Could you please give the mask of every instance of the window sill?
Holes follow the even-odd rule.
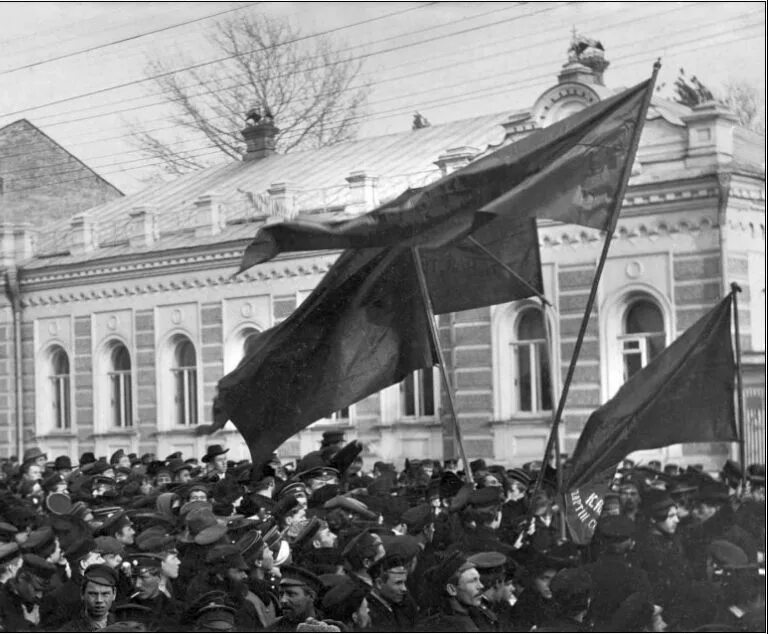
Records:
[[[375,429],[389,429],[404,428],[416,426],[433,427],[441,427],[442,425],[441,421],[432,417],[415,417],[411,418],[399,419],[392,421],[384,422],[371,426]]]
[[[537,423],[546,424],[551,424],[552,420],[552,413],[535,413],[519,413],[504,419],[488,421],[491,426],[499,426],[519,424],[533,424]]]
[[[138,429],[132,429],[116,428],[111,430],[102,431],[92,434],[92,438],[101,438],[118,436],[123,437],[127,437],[138,436]]]
[[[70,430],[66,431],[54,431],[43,434],[39,434],[35,436],[36,439],[41,440],[48,440],[63,439],[70,440],[77,439],[78,435],[74,432]]]
[[[159,436],[173,436],[196,435],[196,426],[190,426],[188,427],[182,427],[167,429],[159,429],[149,435],[156,437]]]

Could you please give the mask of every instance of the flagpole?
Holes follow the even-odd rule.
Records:
[[[440,372],[444,386],[448,396],[448,402],[456,439],[461,460],[464,464],[465,478],[469,484],[473,481],[472,471],[466,456],[456,413],[453,391],[448,379],[445,360],[434,320],[434,315],[431,298],[428,292],[425,275],[422,266],[418,247],[410,247],[415,266],[423,299],[424,308],[434,348],[438,356]]]
[[[467,240],[476,246],[503,268],[503,269],[509,273],[541,301],[543,306],[551,306],[551,303],[535,288],[526,280],[522,277],[486,247],[475,239],[473,236],[469,236]]]
[[[743,380],[741,358],[741,346],[737,298],[742,289],[736,282],[731,283],[733,315],[733,319],[735,330],[735,353],[737,400],[737,417],[739,437],[739,456],[741,471],[741,480],[742,490],[746,489],[746,467],[745,426],[743,406]]]
[[[661,65],[658,59],[654,64],[653,71],[646,94],[638,115],[635,129],[615,200],[615,206],[611,215],[610,224],[606,231],[606,237],[593,280],[584,314],[582,319],[564,382],[557,408],[547,442],[541,468],[538,473],[532,496],[540,489],[543,480],[544,468],[549,462],[560,421],[562,416],[577,362],[596,297],[598,285],[604,268],[612,238],[618,222],[619,211],[623,201],[637,150],[643,126],[651,100],[658,73]]]

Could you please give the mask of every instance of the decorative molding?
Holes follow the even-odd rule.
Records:
[[[265,271],[247,272],[235,277],[223,274],[216,276],[186,278],[162,282],[138,284],[132,287],[124,286],[110,289],[85,291],[74,291],[67,293],[29,293],[23,298],[22,305],[26,307],[42,306],[72,302],[88,301],[102,297],[121,297],[156,293],[182,289],[202,288],[229,285],[237,285],[259,281],[265,281],[290,277],[308,277],[323,274],[330,269],[331,263],[324,264],[314,263],[310,265],[305,264],[279,269],[275,268]],[[35,279],[30,279],[26,284],[32,284]]]
[[[717,188],[698,188],[694,189],[686,189],[661,193],[633,194],[625,196],[622,206],[622,208],[638,207],[671,202],[717,197],[719,193]]]

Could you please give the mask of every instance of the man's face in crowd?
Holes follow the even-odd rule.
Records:
[[[490,602],[499,602],[508,601],[510,597],[510,591],[508,587],[504,582],[503,577],[497,576],[496,578],[492,578],[482,581],[485,588],[484,595]]]
[[[83,591],[83,596],[87,615],[94,620],[100,620],[106,617],[114,601],[116,593],[114,588],[110,586],[100,584],[93,581],[88,581]]]
[[[148,570],[142,570],[135,579],[134,585],[139,594],[139,598],[146,600],[154,598],[159,594],[160,582],[160,577],[158,573]]]
[[[89,565],[106,563],[104,559],[101,554],[94,552],[90,552],[84,557],[80,561],[80,567],[83,571],[89,567]]]
[[[30,604],[40,604],[42,600],[44,591],[46,586],[45,581],[35,575],[25,572],[17,577],[17,589],[19,596],[23,602]]]
[[[69,478],[72,472],[72,469],[67,468],[63,468],[57,470],[58,473],[65,478]]]
[[[331,531],[329,527],[325,526],[318,530],[313,540],[313,546],[316,548],[332,548],[336,546],[338,539],[337,535]]]
[[[663,520],[656,523],[656,525],[660,531],[666,534],[674,534],[679,523],[679,519],[676,506],[672,506],[668,511],[666,516]]]
[[[25,479],[31,481],[35,481],[40,480],[42,476],[42,472],[41,468],[38,464],[34,463],[27,466],[25,474]]]
[[[526,489],[522,483],[513,480],[510,484],[508,496],[512,501],[518,501],[524,498],[526,494]]]
[[[431,479],[433,475],[434,471],[434,465],[428,462],[426,463],[422,463],[420,467],[422,471],[426,477]]]
[[[393,572],[391,571],[383,574],[384,579],[377,580],[377,586],[382,596],[391,603],[398,604],[402,603],[407,593],[407,585],[406,587],[407,576],[407,572]]]
[[[122,563],[123,559],[120,554],[112,553],[108,554],[103,554],[104,563],[111,567],[111,568],[116,569],[120,567]]]
[[[313,594],[306,588],[302,586],[280,586],[279,595],[279,601],[282,612],[288,621],[297,623],[303,621],[311,615],[313,606],[314,598]]]
[[[556,574],[556,570],[545,570],[534,579],[533,582],[534,589],[542,596],[546,599],[552,599],[552,594],[550,588],[550,583]]]
[[[216,456],[212,459],[212,463],[214,470],[222,474],[226,473],[227,467],[227,457],[224,453],[220,455]]]
[[[194,490],[189,493],[189,501],[197,501],[208,502],[208,496],[206,492],[201,490]]]
[[[166,486],[171,483],[172,479],[170,473],[166,472],[160,472],[156,477],[155,481],[158,488]]]
[[[180,483],[185,484],[191,480],[191,474],[189,469],[180,469],[176,475],[176,481]]]
[[[121,528],[116,534],[115,532],[115,538],[121,543],[127,545],[131,545],[134,543],[135,531],[134,527],[131,525],[126,525]]]
[[[455,597],[460,604],[467,606],[476,606],[480,605],[482,595],[483,587],[478,571],[473,567],[461,573],[455,588]]]
[[[693,517],[699,522],[704,522],[713,517],[718,510],[716,506],[711,505],[704,502],[698,502],[694,507],[692,513]]]
[[[164,576],[170,579],[174,579],[178,578],[180,565],[180,559],[176,553],[168,553],[162,561],[161,566],[161,570]]]
[[[625,484],[620,487],[619,492],[619,501],[623,512],[632,512],[638,509],[640,499],[639,492],[636,486],[631,484]]]

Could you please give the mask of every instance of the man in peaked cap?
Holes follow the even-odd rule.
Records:
[[[192,612],[192,620],[195,632],[226,632],[235,631],[235,622],[236,610],[227,600],[225,594],[220,598],[209,598],[196,607]]]
[[[305,569],[296,566],[288,565],[281,568],[282,574],[279,585],[279,602],[282,614],[267,630],[274,632],[295,632],[298,624],[310,618],[315,618],[317,614],[315,604],[321,589],[321,583],[317,576]]]
[[[409,632],[415,629],[418,607],[410,593],[407,584],[409,574],[408,563],[398,556],[388,554],[377,565],[373,573],[374,585],[370,593],[369,602],[370,615],[373,631]]]
[[[38,630],[41,623],[39,607],[43,599],[44,592],[51,577],[56,571],[55,566],[32,554],[28,554],[23,556],[23,563],[15,578],[7,582],[0,590],[0,623],[6,631],[31,631]]]
[[[467,560],[474,565],[480,575],[481,582],[484,587],[482,605],[482,617],[486,624],[486,632],[490,629],[497,631],[512,631],[515,625],[510,601],[511,593],[506,582],[508,558],[504,554],[492,551],[473,554]]]
[[[116,571],[104,563],[91,565],[84,570],[81,591],[81,610],[79,615],[61,627],[58,631],[67,632],[91,632],[100,630],[114,623],[114,617],[111,613],[111,609],[116,597],[116,588],[118,579]]]
[[[108,515],[101,526],[96,533],[97,535],[110,536],[116,539],[127,547],[133,546],[136,532],[132,522],[130,518],[125,511],[119,510]]]
[[[371,620],[369,606],[369,591],[349,579],[343,579],[324,594],[322,601],[322,608],[327,619],[344,624],[348,631],[371,631]]]
[[[319,464],[329,465],[330,458],[341,449],[344,443],[344,430],[331,429],[323,432],[320,447],[318,450],[311,452],[300,459],[297,465],[297,471],[299,473]]]
[[[183,610],[182,604],[162,591],[163,583],[162,567],[163,559],[160,554],[150,553],[142,553],[133,555],[126,560],[131,565],[131,576],[135,592],[131,594],[131,600],[136,604],[150,609],[152,614],[151,625],[159,631],[173,631],[178,628]]]

